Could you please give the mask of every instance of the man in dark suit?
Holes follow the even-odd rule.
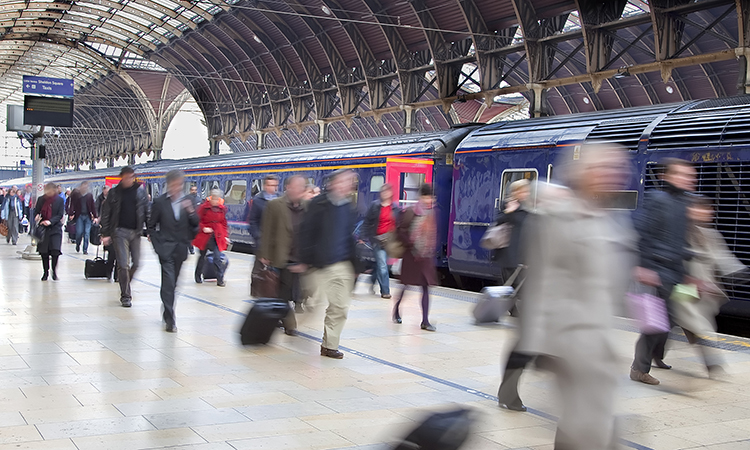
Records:
[[[192,185],[189,190],[189,194],[186,196],[193,202],[193,206],[196,210],[201,202],[198,196],[198,190],[197,185]],[[195,254],[195,249],[191,242],[188,248],[191,255]]]
[[[198,216],[191,200],[183,195],[184,189],[184,172],[177,170],[171,170],[166,175],[167,192],[163,195],[154,200],[148,224],[149,238],[159,258],[162,270],[161,297],[164,309],[163,318],[166,324],[166,332],[177,332],[174,311],[175,291],[182,263],[187,259],[188,247],[195,235],[199,222]]]

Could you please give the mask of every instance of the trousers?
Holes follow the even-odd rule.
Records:
[[[316,280],[328,301],[324,322],[324,332],[322,342],[322,347],[333,350],[338,350],[340,337],[346,322],[351,301],[351,291],[354,280],[354,269],[350,261],[342,261],[316,270]]]
[[[663,359],[665,355],[667,341],[670,333],[649,334],[641,334],[636,344],[634,362],[633,360],[632,368],[644,373],[649,373],[651,368],[651,363],[654,358],[659,359]],[[665,300],[668,311],[671,310],[670,305],[671,300],[669,298],[676,283],[671,283],[662,276],[663,284],[656,290],[659,297]],[[670,323],[674,323],[673,321],[670,312]]]
[[[422,292],[421,304],[422,314],[422,324],[425,325],[429,324],[429,285],[424,277],[423,278],[421,286]],[[403,288],[399,294],[394,307],[394,318],[400,317],[399,308],[404,295],[405,294],[407,285],[404,285]]]
[[[300,274],[291,272],[286,268],[280,269],[279,278],[279,298],[288,302],[301,303],[302,299],[301,300]],[[290,308],[288,315],[282,320],[284,326],[286,330],[297,330],[297,323],[294,308]]]
[[[168,327],[175,326],[175,292],[180,272],[182,265],[185,260],[188,250],[186,246],[185,248],[176,248],[172,255],[159,256],[161,268],[161,285],[160,294],[163,306],[163,320]]]
[[[82,240],[83,242],[83,252],[87,254],[88,250],[92,221],[91,217],[88,215],[82,215],[77,218],[76,223],[76,248],[80,247]]]
[[[390,295],[389,276],[389,271],[387,261],[387,255],[386,250],[382,247],[380,243],[376,241],[377,242],[372,243],[376,261],[376,265],[372,275],[372,279],[373,287],[376,282],[380,285],[381,295]]]
[[[9,209],[7,221],[8,233],[6,237],[6,242],[16,245],[18,240],[19,234],[19,225],[20,221],[18,217],[14,208],[9,207]]]
[[[128,302],[132,300],[131,288],[130,285],[133,277],[139,266],[140,258],[141,230],[135,230],[116,227],[113,238],[116,256],[118,281],[120,286],[120,298],[121,302]]]

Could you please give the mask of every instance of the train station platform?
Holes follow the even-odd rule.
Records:
[[[209,282],[199,285],[191,281],[196,255],[184,265],[177,303],[178,333],[166,333],[160,321],[159,265],[145,239],[142,266],[133,285],[133,308],[120,308],[116,284],[103,280],[83,279],[84,256],[65,243],[59,267],[60,281],[40,282],[41,262],[21,259],[16,253],[29,238],[24,236],[16,247],[0,243],[0,449],[81,450],[173,448],[199,450],[263,449],[381,449],[406,433],[425,412],[467,406],[478,411],[478,420],[467,449],[552,449],[557,409],[553,399],[551,375],[530,369],[522,380],[521,395],[530,411],[521,414],[500,409],[494,396],[501,378],[501,363],[514,339],[511,325],[474,326],[470,313],[476,294],[441,288],[434,289],[431,319],[439,331],[433,334],[420,330],[418,293],[406,297],[402,326],[390,322],[391,302],[370,294],[366,283],[359,282],[342,340],[343,361],[319,356],[322,308],[299,315],[301,335],[293,338],[277,332],[269,346],[241,347],[237,332],[249,304],[248,285],[252,256],[231,253],[226,289]],[[618,407],[622,449],[655,450],[691,449],[736,450],[750,448],[750,341],[721,335],[713,342],[726,361],[727,376],[720,380],[707,379],[698,352],[676,335],[666,359],[675,369],[652,371],[663,383],[655,387],[629,381],[628,370],[637,333],[626,320],[620,320],[616,334],[622,376]]]

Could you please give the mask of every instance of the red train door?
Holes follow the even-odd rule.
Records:
[[[419,186],[423,183],[432,183],[433,167],[434,162],[430,159],[404,158],[387,158],[386,165],[386,182],[391,184],[398,194],[399,206],[403,208],[409,207],[417,202]]]

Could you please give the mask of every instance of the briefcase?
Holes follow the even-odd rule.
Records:
[[[277,298],[280,285],[279,273],[278,270],[273,267],[261,264],[259,261],[254,269],[260,268],[258,270],[254,270],[251,276],[251,296],[258,298]]]
[[[268,343],[274,331],[278,326],[280,321],[290,313],[290,306],[288,302],[279,299],[271,298],[261,298],[256,300],[248,313],[245,321],[240,330],[240,340],[243,345],[255,345]]]
[[[98,256],[98,246],[97,249],[97,253],[95,259],[86,259],[85,264],[84,275],[86,279],[93,278],[103,278],[110,279],[112,274],[113,269],[112,264],[109,263],[104,259]]]
[[[89,240],[91,245],[97,246],[101,245],[101,226],[95,223],[91,225]]]

